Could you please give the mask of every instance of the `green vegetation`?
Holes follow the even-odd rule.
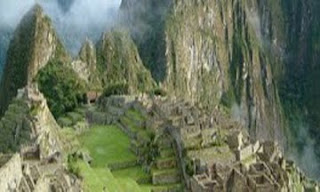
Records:
[[[114,87],[119,88],[119,85],[125,85],[130,93],[145,92],[150,91],[154,86],[154,82],[149,71],[145,69],[145,68],[140,58],[137,48],[131,38],[127,31],[121,29],[117,29],[105,34],[104,35],[102,40],[98,47],[97,52],[97,67],[99,71],[102,78],[102,86],[107,89]]]
[[[60,126],[63,127],[70,127],[75,125],[79,122],[83,121],[84,119],[84,114],[80,111],[79,110],[81,109],[78,108],[78,109],[74,111],[78,111],[76,112],[69,112],[63,116],[59,117],[57,121]]]
[[[74,129],[70,127],[64,127],[63,129],[59,130],[60,139],[65,152],[69,154],[72,154],[81,148],[80,143],[78,140],[78,135],[75,129]]]
[[[84,183],[84,190],[87,192],[96,192],[105,190],[108,192],[125,192],[129,191],[136,192],[147,192],[151,191],[147,189],[146,190],[142,190],[139,186],[133,179],[129,178],[115,178],[109,169],[105,168],[98,168],[94,167],[94,168],[90,167],[89,165],[82,161],[78,160],[76,164],[76,166],[78,166],[80,170],[80,174],[83,179]]]
[[[233,104],[235,103],[235,98],[233,90],[230,89],[226,92],[224,92],[221,98],[221,101],[220,101],[222,105],[224,105],[226,107],[231,109]]]
[[[142,178],[147,178],[150,176],[139,166],[134,166],[136,167],[132,167],[124,169],[116,170],[112,172],[115,177],[118,178],[131,178],[135,180],[135,181],[139,181]]]
[[[62,127],[71,127],[73,124],[72,120],[70,118],[66,117],[60,117],[57,121],[58,124]]]
[[[0,152],[5,153],[10,152],[14,152],[18,151],[21,144],[25,144],[30,141],[30,137],[31,127],[30,122],[28,119],[30,110],[26,102],[22,101],[24,100],[15,99],[9,107],[4,116],[0,122]]]
[[[37,74],[40,67],[47,63],[38,63],[39,61],[43,61],[43,57],[55,56],[56,59],[63,60],[67,60],[70,58],[61,43],[57,38],[56,34],[52,27],[50,18],[46,16],[43,16],[43,11],[40,6],[36,6],[28,12],[22,20],[20,25],[17,28],[14,34],[13,39],[10,43],[7,55],[6,64],[0,86],[0,116],[2,116],[13,98],[17,95],[17,90],[25,86],[27,82],[31,82]],[[48,53],[44,51],[44,47],[49,49],[49,47],[57,49],[50,55],[44,55]],[[47,39],[49,35],[49,33],[53,41],[49,44]]]
[[[73,166],[69,166],[77,173],[79,167],[79,175],[84,179],[85,191],[101,191],[104,189],[111,192],[115,191],[124,192],[130,191],[137,192],[149,192],[151,188],[147,187],[140,188],[142,187],[138,185],[137,181],[141,180],[144,178],[148,179],[148,174],[143,171],[142,167],[136,165],[132,166],[128,165],[128,167],[114,170],[112,173],[108,167],[109,165],[116,164],[121,165],[133,161],[137,161],[137,157],[129,150],[130,144],[130,140],[117,126],[94,126],[89,130],[81,135],[80,135],[79,139],[82,147],[88,150],[93,160],[92,165],[90,166],[80,160],[72,162]]]
[[[68,155],[67,163],[69,164],[67,164],[68,168],[67,166],[68,171],[78,177],[81,177],[80,172],[80,168],[77,164],[77,158],[71,155]]]
[[[127,115],[132,117],[133,118],[138,121],[142,121],[146,119],[145,118],[139,111],[133,109],[129,109],[127,112]]]
[[[112,95],[124,95],[129,94],[129,87],[127,83],[116,83],[118,84],[113,84],[106,87],[103,93],[104,98],[105,97],[108,97]]]
[[[40,71],[37,77],[37,82],[39,83],[39,87],[40,91],[44,94],[48,102],[49,107],[54,116],[57,118],[63,115],[68,112],[72,111],[80,105],[80,103],[84,102],[84,94],[86,90],[85,82],[82,81],[72,69],[68,67],[60,61],[52,60]]]
[[[4,69],[2,78],[0,86],[0,116],[2,116],[9,105],[12,98],[16,96],[17,89],[22,87],[26,85],[28,78],[28,65],[31,59],[32,51],[31,45],[32,45],[34,40],[32,37],[35,35],[33,34],[35,23],[35,17],[28,16],[28,20],[24,19],[24,25],[19,25],[15,34],[18,38],[14,38],[10,43],[9,48],[7,52],[7,62]]]
[[[134,123],[131,119],[125,116],[124,116],[120,118],[120,121],[124,124],[129,127],[130,131],[134,133],[140,138],[146,141],[150,139],[150,137],[152,134],[151,132],[147,131],[141,127],[140,127]]]
[[[80,141],[84,147],[88,149],[93,159],[94,159],[93,164],[94,167],[104,167],[109,164],[114,163],[128,162],[129,161],[136,160],[136,156],[129,150],[130,140],[120,129],[115,126],[96,126],[91,128],[89,132],[86,133],[80,137]]]
[[[139,10],[132,13],[130,12],[130,17],[128,25],[131,30],[131,34],[139,50],[139,53],[145,65],[151,72],[154,79],[158,82],[163,82],[166,77],[166,57],[165,53],[166,49],[166,41],[165,24],[166,16],[170,9],[172,1],[170,0],[163,0],[159,1],[145,1],[137,2],[133,5],[130,5],[130,8],[124,7],[122,9]],[[148,26],[147,28],[143,27],[137,31],[136,27],[141,25],[141,21]],[[140,9],[141,6],[146,7],[146,9]]]

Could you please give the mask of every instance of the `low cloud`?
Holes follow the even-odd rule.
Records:
[[[60,37],[71,52],[76,54],[82,43],[87,37],[95,41],[100,37],[102,33],[113,25],[117,19],[117,12],[120,6],[121,0],[75,0],[71,3],[65,1],[53,0],[37,0],[39,1],[31,0],[0,0],[0,29],[9,28],[16,28],[23,16],[36,2],[40,4],[53,21],[55,27]],[[67,9],[63,8],[63,6],[71,6]],[[61,3],[70,5],[62,5]]]

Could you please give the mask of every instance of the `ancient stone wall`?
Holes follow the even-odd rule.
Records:
[[[251,144],[247,146],[240,150],[236,151],[236,154],[237,160],[241,161],[244,160],[252,155],[253,155],[253,149]]]
[[[20,181],[23,176],[21,168],[21,159],[19,155],[20,154],[16,154],[12,156],[9,161],[6,162],[0,169],[0,192],[6,192],[11,191],[17,188],[18,188]]]

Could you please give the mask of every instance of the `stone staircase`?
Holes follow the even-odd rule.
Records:
[[[152,179],[152,184],[155,186],[152,189],[153,192],[178,192],[182,190],[180,170],[177,163],[177,159],[173,146],[173,140],[169,137],[163,137],[158,140],[158,143],[160,147],[159,151],[160,155],[156,158],[155,165],[151,171]]]
[[[142,178],[137,181],[138,184],[144,184],[151,185],[152,192],[178,192],[182,190],[180,169],[178,168],[176,155],[173,146],[173,140],[169,137],[162,137],[157,140],[158,146],[160,146],[159,150],[160,154],[156,159],[153,167],[150,172],[150,179]],[[146,113],[141,112],[139,109],[133,108],[134,109],[129,109],[118,119],[117,125],[131,138],[131,143],[130,150],[139,157],[141,155],[143,143],[150,141],[152,128],[147,127],[147,125],[145,121],[146,117],[145,118]]]

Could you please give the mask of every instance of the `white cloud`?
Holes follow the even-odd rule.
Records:
[[[105,30],[113,24],[117,17],[117,11],[122,0],[75,0],[75,1],[67,12],[63,12],[56,1],[50,0],[0,0],[0,27],[8,27],[15,28],[26,13],[36,2],[40,3],[43,8],[53,21],[56,29],[70,51],[76,53],[79,49],[83,41],[88,37],[93,40],[97,40]]]

